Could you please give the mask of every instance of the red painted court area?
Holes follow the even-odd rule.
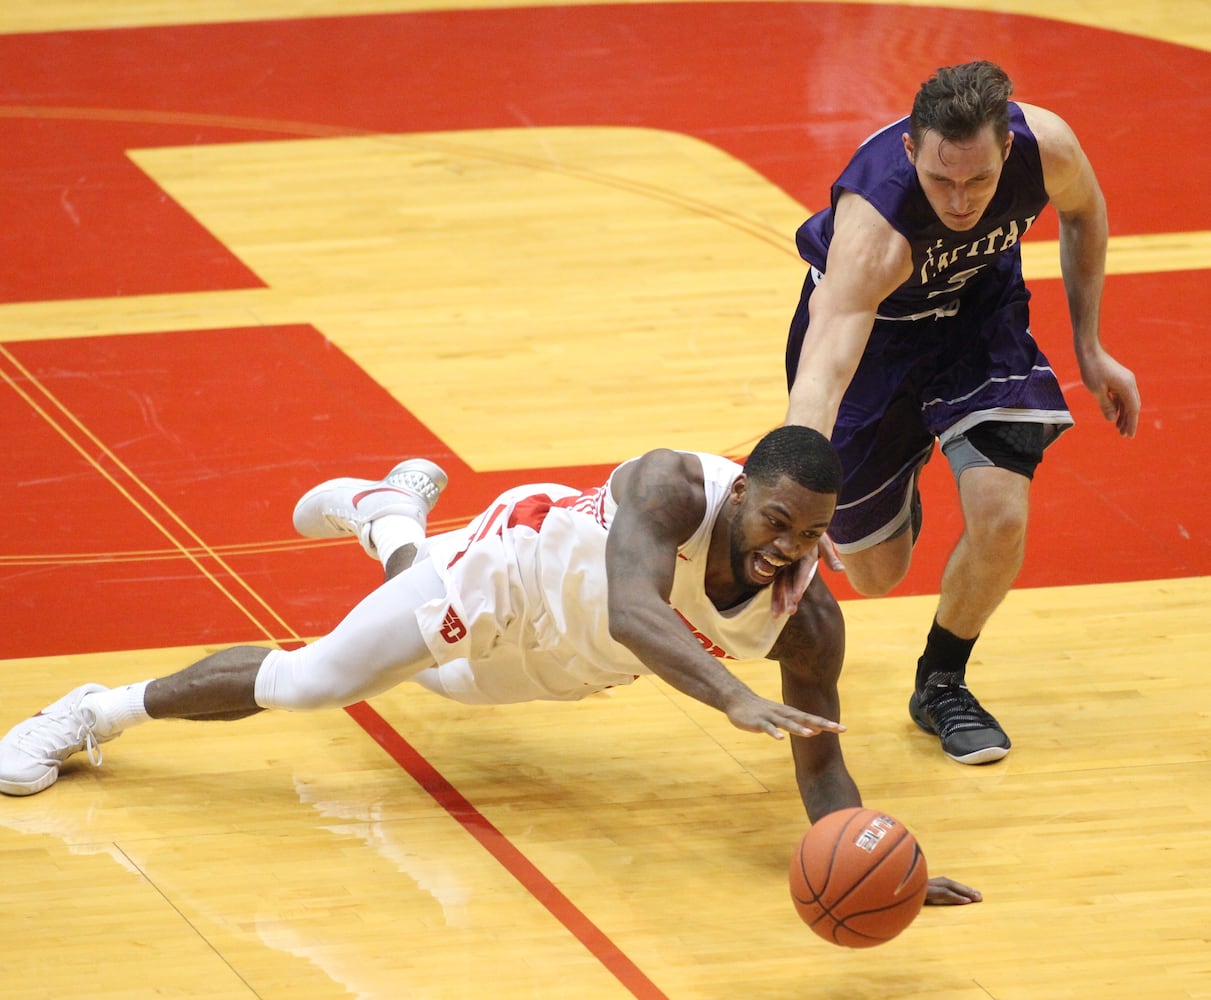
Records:
[[[1183,152],[1201,147],[1211,87],[1211,55],[1167,44],[1024,17],[922,8],[753,2],[464,11],[0,37],[3,248],[0,300],[22,302],[257,287],[260,280],[127,159],[126,149],[299,137],[537,125],[638,125],[696,135],[742,159],[810,208],[823,204],[829,184],[858,140],[904,111],[917,83],[936,65],[984,55],[1008,66],[1022,99],[1046,104],[1072,122],[1100,173],[1117,235],[1211,230],[1201,159]],[[2,656],[312,635],[329,627],[374,578],[375,568],[342,546],[312,546],[292,538],[288,515],[296,497],[319,477],[392,463],[402,453],[423,453],[449,464],[453,482],[435,528],[465,520],[506,484],[541,478],[599,482],[602,469],[528,470],[477,476],[401,406],[309,327],[290,327],[46,340],[4,344],[0,406],[7,445],[0,475],[11,508],[0,531],[0,596],[6,609]],[[1205,575],[1211,571],[1210,516],[1201,498],[1208,453],[1201,325],[1211,300],[1202,271],[1114,276],[1107,280],[1103,327],[1112,351],[1137,371],[1146,404],[1138,439],[1121,443],[1077,384],[1060,282],[1035,284],[1035,329],[1066,384],[1079,425],[1052,450],[1041,472],[1023,586]],[[904,593],[932,592],[959,524],[944,463],[935,460],[925,476],[926,532]],[[1048,213],[1033,235],[1054,239],[1054,214]],[[1143,113],[1150,123],[1145,143],[1134,124]],[[1098,54],[1074,65],[1074,50]]]
[[[453,480],[431,527],[465,523],[487,499],[514,481],[514,476],[477,476],[355,364],[310,327],[269,327],[27,342],[3,347],[0,364],[8,389],[1,396],[5,427],[14,431],[4,471],[6,495],[24,498],[3,524],[0,599],[6,609],[5,658],[68,652],[313,636],[327,630],[381,577],[381,571],[344,544],[307,543],[295,535],[289,521],[295,500],[312,484],[349,466],[352,452],[359,467],[390,468],[399,458],[400,441],[410,451],[440,460]],[[607,469],[525,471],[522,481],[573,476],[603,479]]]
[[[639,126],[694,135],[744,161],[810,209],[818,208],[856,143],[905,111],[918,83],[936,66],[985,56],[1008,67],[1022,99],[1055,109],[1077,129],[1105,187],[1115,236],[1211,231],[1202,148],[1211,106],[1211,55],[1173,45],[1026,17],[863,4],[689,3],[441,12],[0,37],[0,253],[0,319],[6,304],[259,288],[262,280],[132,163],[127,150],[312,137],[559,125]],[[530,480],[601,483],[605,467],[477,472],[309,324],[78,337],[6,338],[0,323],[0,487],[7,502],[0,524],[0,659],[257,640],[289,645],[329,629],[380,576],[352,545],[303,542],[289,525],[295,499],[321,477],[387,468],[405,454],[423,454],[446,465],[452,480],[431,529],[460,525],[506,486]],[[1203,499],[1211,453],[1202,331],[1211,300],[1204,271],[1115,275],[1106,282],[1103,331],[1111,350],[1138,374],[1145,405],[1138,439],[1120,442],[1076,381],[1061,283],[1035,284],[1034,327],[1066,386],[1079,424],[1049,454],[1039,476],[1023,587],[1211,575],[1211,516]],[[641,969],[372,708],[362,703],[349,714],[635,996],[663,996]],[[945,462],[935,458],[922,480],[927,525],[904,593],[933,593],[960,523]],[[1047,214],[1031,238],[1055,239],[1055,215]],[[798,289],[787,289],[787,321]]]

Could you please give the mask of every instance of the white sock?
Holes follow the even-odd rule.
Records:
[[[370,525],[370,536],[381,563],[385,569],[392,555],[401,548],[407,545],[419,546],[426,537],[425,524],[405,515],[389,514],[375,520]]]
[[[134,725],[150,720],[144,705],[144,692],[151,681],[147,680],[87,695],[80,704],[90,709],[98,719],[96,729],[99,736],[107,737],[115,735]]]

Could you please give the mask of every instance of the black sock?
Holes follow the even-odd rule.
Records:
[[[917,664],[916,691],[922,692],[932,676],[938,674],[948,675],[944,683],[962,683],[967,663],[977,638],[961,639],[940,626],[935,619],[928,635],[925,649]]]

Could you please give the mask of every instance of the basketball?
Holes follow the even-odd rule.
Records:
[[[870,947],[886,942],[901,933],[918,915],[926,897],[928,876],[926,860],[913,834],[896,819],[875,809],[856,807],[832,812],[806,830],[791,860],[789,878],[791,896],[800,918],[821,938],[837,945],[854,948]]]

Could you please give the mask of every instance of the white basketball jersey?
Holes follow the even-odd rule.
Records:
[[[548,698],[570,701],[606,687],[628,684],[649,671],[627,648],[610,637],[608,622],[608,582],[605,569],[606,539],[617,508],[611,479],[602,487],[582,493],[548,483],[508,491],[465,529],[432,539],[430,556],[450,587],[447,596],[418,613],[438,660],[440,680],[417,678],[428,686],[458,700],[496,702]],[[679,549],[670,604],[707,652],[724,659],[764,658],[788,619],[772,617],[770,588],[764,588],[740,605],[720,612],[705,594],[705,575],[712,530],[742,467],[718,456],[695,453],[704,472],[706,505],[701,524]]]

